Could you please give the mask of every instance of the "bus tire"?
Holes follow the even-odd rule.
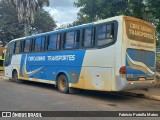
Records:
[[[57,80],[58,83],[57,88],[58,86],[58,91],[62,93],[66,93],[65,94],[69,93],[69,87],[68,80],[66,76],[67,75],[61,74],[58,78],[58,82]]]
[[[12,81],[19,83],[22,83],[22,81],[18,79],[18,74],[16,70],[14,70],[12,74]]]

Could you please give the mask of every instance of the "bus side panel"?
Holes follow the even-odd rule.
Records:
[[[96,90],[107,91],[111,91],[112,87],[111,88],[112,84],[112,70],[111,68],[107,68],[93,67],[86,67],[85,70],[86,68],[85,83],[85,89]]]
[[[84,58],[83,65],[83,66],[85,70],[85,84],[84,89],[96,90],[107,91],[111,91],[112,89],[112,84],[114,76],[115,56],[115,46],[113,45],[105,48],[93,50],[87,50]]]
[[[117,37],[117,41],[115,47],[116,51],[115,52],[115,67],[114,72],[115,70],[114,83],[112,85],[113,91],[118,91],[119,89],[127,84],[126,79],[122,79],[120,76],[120,75],[119,71],[122,66],[125,66],[125,54],[124,54],[126,49],[125,48],[125,44],[126,46],[125,42],[126,38],[125,40],[125,31],[124,24],[125,24],[123,20],[122,19],[119,21],[118,32]]]
[[[79,78],[81,70],[84,57],[85,53],[85,50],[78,50],[76,51],[69,51],[49,52],[32,54],[23,54],[22,57],[20,70],[20,74],[21,78],[30,78],[30,80],[39,82],[39,79],[41,83],[42,82],[46,81],[48,84],[48,82],[52,83],[56,80],[56,76],[60,73],[65,73],[68,78],[70,84],[71,83],[78,83]]]

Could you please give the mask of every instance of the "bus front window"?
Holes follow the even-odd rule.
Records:
[[[7,47],[5,59],[5,66],[6,66],[10,65],[13,51],[14,43],[14,42],[10,43],[9,43]]]

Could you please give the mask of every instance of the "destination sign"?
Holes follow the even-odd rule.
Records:
[[[138,22],[126,20],[126,30],[128,38],[134,40],[142,42],[150,43],[154,43],[155,35],[154,36],[155,32],[154,28],[149,25]]]

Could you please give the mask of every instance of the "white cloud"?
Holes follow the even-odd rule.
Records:
[[[80,10],[74,6],[73,3],[78,0],[50,0],[50,6],[48,7],[44,7],[44,9],[50,13],[54,18],[57,22],[57,24],[58,26],[63,25],[65,25],[71,23],[76,20],[77,16],[77,12]]]

